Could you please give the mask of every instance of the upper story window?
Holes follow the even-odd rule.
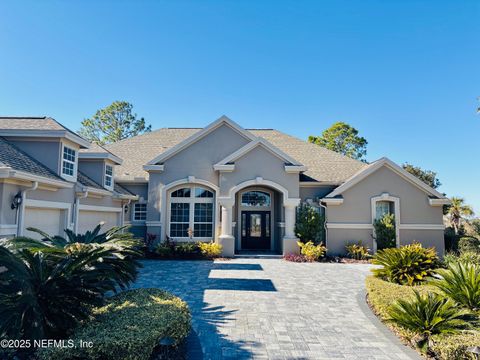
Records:
[[[241,197],[241,206],[252,207],[270,207],[271,205],[271,196],[269,193],[261,191],[250,191],[243,193]]]
[[[105,187],[110,189],[113,188],[113,166],[109,165],[105,165],[105,170],[104,185]]]
[[[75,177],[76,171],[76,150],[73,149],[64,145],[63,147],[62,162],[62,175],[64,175],[68,177]]]
[[[147,205],[144,203],[136,203],[134,204],[133,219],[135,221],[144,221],[146,220],[147,210]]]

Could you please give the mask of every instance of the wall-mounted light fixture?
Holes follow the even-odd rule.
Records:
[[[22,197],[21,192],[18,192],[14,197],[11,204],[11,210],[16,209],[21,205],[22,201]]]

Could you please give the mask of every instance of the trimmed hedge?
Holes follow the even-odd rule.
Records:
[[[388,320],[388,315],[387,310],[392,303],[400,298],[405,299],[412,298],[414,289],[422,293],[435,292],[436,288],[430,285],[412,286],[407,286],[391,283],[369,275],[366,280],[366,286],[368,297],[368,301],[373,310],[382,321]],[[476,331],[465,331],[458,334],[446,335],[437,335],[432,337],[433,343],[431,349],[435,354],[436,359],[445,360],[475,359],[474,355],[465,351],[470,346],[478,346],[480,343],[480,332]],[[391,323],[388,323],[392,330],[403,338],[403,340],[410,342],[414,334],[409,331]]]
[[[94,319],[77,328],[69,340],[73,340],[76,346],[71,348],[53,348],[41,349],[38,353],[39,360],[63,360],[75,358],[133,360],[148,360],[162,338],[172,338],[174,346],[180,344],[190,331],[191,318],[187,304],[179,298],[159,289],[137,289],[124,292],[109,299],[106,305],[93,310]],[[81,348],[78,345],[80,341],[92,341],[94,346]]]
[[[478,239],[474,237],[461,237],[458,244],[458,249],[461,254],[471,252],[476,253],[480,253],[480,239]]]

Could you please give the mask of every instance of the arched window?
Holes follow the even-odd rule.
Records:
[[[271,205],[271,196],[269,193],[262,191],[255,190],[253,191],[249,191],[242,194],[241,199],[241,206],[250,207],[270,207]]]
[[[172,191],[170,195],[170,209],[169,236],[175,238],[187,238],[191,235],[195,238],[213,238],[214,208],[214,195],[212,191],[200,186],[186,186]]]

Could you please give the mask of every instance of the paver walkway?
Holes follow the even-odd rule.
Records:
[[[364,279],[369,273],[370,265],[358,264],[304,263],[292,263],[279,259],[252,259],[242,258],[229,261],[214,262],[204,261],[146,261],[135,287],[156,287],[168,290],[188,302],[193,316],[193,327],[202,350],[204,359],[246,358],[265,359],[413,359],[420,359],[413,350],[402,345],[370,312],[365,303],[364,292]],[[199,352],[192,352],[190,357],[198,357]]]

